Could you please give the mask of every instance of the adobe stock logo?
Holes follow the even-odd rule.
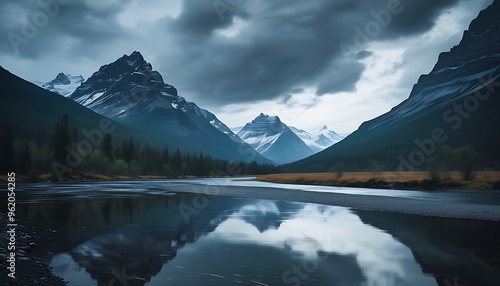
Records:
[[[225,19],[224,14],[228,12],[232,12],[245,1],[243,0],[224,0],[226,1],[220,0],[213,0],[212,4],[221,22]]]
[[[60,5],[68,4],[71,0],[39,0],[38,3],[39,9],[33,13],[21,27],[20,29],[20,33],[8,32],[7,37],[16,55],[19,51],[19,46],[22,44],[26,44],[37,35],[40,29],[44,27],[49,23],[50,19],[55,17],[60,11]]]

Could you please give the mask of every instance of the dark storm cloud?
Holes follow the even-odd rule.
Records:
[[[400,14],[394,16],[387,28],[381,35],[382,37],[391,38],[404,36],[407,34],[413,34],[422,33],[432,28],[436,20],[444,10],[454,6],[461,1],[457,0],[451,0],[427,1],[400,0],[402,11]]]
[[[65,53],[61,57],[85,57],[100,60],[111,51],[120,50],[116,57],[121,57],[123,49],[134,50],[147,49],[148,53],[155,56],[154,60],[167,81],[177,87],[181,94],[188,94],[193,101],[201,100],[212,105],[285,98],[287,94],[294,94],[305,88],[315,87],[318,95],[354,90],[365,68],[362,59],[371,55],[366,46],[369,42],[389,40],[422,34],[432,28],[436,20],[445,10],[454,6],[459,0],[377,0],[323,0],[307,1],[299,0],[277,1],[251,0],[183,0],[181,13],[175,17],[166,16],[156,23],[124,27],[117,18],[134,0],[75,0],[61,1],[60,9],[38,33],[25,44],[20,45],[18,55],[14,53],[8,34],[15,33],[22,36],[22,27],[40,8],[39,1],[23,0],[1,0],[0,5],[0,54],[39,60],[49,54],[58,56],[62,45]],[[243,26],[235,37],[222,36],[219,32],[241,22]],[[380,30],[371,31],[372,35],[357,35],[358,31],[365,33],[370,23],[378,23]],[[390,18],[378,19],[376,15],[387,15],[388,7],[397,8],[398,13],[390,13]],[[347,55],[341,46],[342,42],[355,48]],[[148,1],[141,1],[139,5],[153,5]],[[359,45],[355,44],[356,39],[364,41]],[[136,15],[146,19],[149,15]],[[58,0],[42,0],[48,2]]]
[[[174,28],[182,42],[182,53],[177,53],[181,58],[171,59],[167,54],[162,57],[176,70],[173,78],[180,89],[211,102],[230,103],[255,101],[282,97],[290,93],[296,88],[316,86],[318,95],[355,90],[355,86],[364,70],[364,65],[358,61],[372,54],[357,46],[352,57],[347,57],[341,48],[340,43],[353,44],[356,36],[356,27],[363,30],[369,21],[376,21],[375,14],[381,15],[390,3],[399,10],[397,14],[391,14],[386,25],[380,25],[380,32],[367,39],[366,43],[375,40],[386,40],[415,35],[425,32],[432,28],[437,18],[444,10],[453,6],[457,0],[431,1],[388,0],[374,1],[359,1],[345,0],[341,1],[319,0],[312,2],[294,0],[292,1],[245,1],[231,12],[226,12],[224,22],[219,18],[213,6],[205,1],[184,1],[183,11],[168,29]],[[246,25],[235,37],[228,38],[216,33],[222,28],[229,26],[239,18]]]
[[[41,1],[19,0],[3,0],[0,5],[0,16],[2,24],[0,28],[0,34],[6,36],[0,45],[0,50],[4,53],[13,53],[25,58],[35,59],[43,56],[52,49],[56,50],[59,43],[71,41],[75,49],[73,53],[82,56],[86,51],[93,51],[92,46],[98,46],[106,41],[125,36],[126,32],[116,21],[116,15],[126,7],[130,0],[117,2],[111,1],[94,2],[45,0]]]
[[[242,9],[237,9],[234,7],[232,11],[227,10],[227,8],[232,6],[225,6],[220,7],[216,5],[214,6],[215,1],[183,1],[183,11],[179,17],[176,20],[173,26],[180,35],[191,37],[204,37],[209,36],[215,30],[229,26],[232,22],[235,16],[247,18],[248,14]],[[222,13],[222,17],[218,17],[220,13]],[[226,10],[220,10],[225,7]]]
[[[355,59],[360,60],[364,59],[371,56],[372,54],[373,56],[373,52],[372,51],[368,51],[364,50],[359,52],[354,56]]]

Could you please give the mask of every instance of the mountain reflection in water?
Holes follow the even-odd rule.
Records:
[[[498,280],[498,249],[491,243],[479,243],[475,249],[463,245],[477,234],[472,230],[490,230],[489,240],[498,242],[498,235],[492,229],[498,229],[498,223],[470,221],[465,225],[458,220],[428,218],[397,214],[353,211],[346,208],[314,204],[224,197],[211,197],[207,199],[199,195],[166,193],[104,198],[74,198],[55,196],[51,199],[25,203],[19,209],[19,215],[39,237],[35,254],[50,262],[55,272],[72,285],[323,285],[446,285],[446,279],[452,283],[457,276],[461,285],[476,285],[479,280],[485,286]],[[461,233],[462,239],[448,238],[447,233]]]

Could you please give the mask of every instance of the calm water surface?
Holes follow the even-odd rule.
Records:
[[[36,236],[37,250],[33,253],[52,265],[55,274],[64,278],[70,286],[109,285],[298,285],[443,285],[449,286],[500,285],[500,222],[432,218],[381,212],[357,211],[346,208],[316,204],[226,197],[214,197],[167,191],[169,184],[197,184],[189,181],[119,182],[26,185],[18,190],[18,206],[16,214]],[[266,189],[270,185],[253,182],[227,180],[225,184],[233,187],[249,184]],[[417,192],[406,195],[441,200],[444,196]],[[451,199],[464,200],[462,194]],[[360,192],[343,188],[343,192]],[[216,181],[205,180],[209,185]],[[161,189],[152,186],[167,186]],[[381,195],[388,194],[380,190]]]

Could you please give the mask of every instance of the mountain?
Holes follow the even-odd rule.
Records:
[[[335,143],[336,143],[343,139],[344,137],[331,130],[330,131],[326,125],[324,125],[319,131],[319,135],[322,135],[331,141]]]
[[[279,117],[266,115],[262,113],[250,123],[248,123],[236,134],[261,154],[275,163],[282,164],[300,160],[315,153],[286,125],[280,121]]]
[[[339,135],[333,131],[329,130],[327,126],[323,126],[318,133],[314,135],[304,130],[289,126],[289,127],[312,151],[316,153],[321,151],[340,141],[343,137]]]
[[[421,76],[413,88],[408,98],[385,114],[362,124],[356,131],[337,144],[309,158],[286,167],[290,171],[303,171],[308,166],[314,165],[320,170],[326,170],[335,162],[346,162],[353,169],[363,169],[376,160],[384,163],[384,169],[410,170],[422,168],[426,159],[435,155],[438,146],[443,145],[454,147],[472,145],[478,153],[477,167],[500,168],[500,114],[498,110],[500,106],[500,16],[500,1],[496,0],[472,21],[468,30],[464,32],[461,42],[449,51],[441,54],[435,66],[429,74]]]
[[[74,92],[79,85],[84,82],[84,78],[80,75],[81,76],[73,76],[69,74],[59,73],[56,78],[51,81],[44,83],[36,81],[33,81],[33,83],[43,88],[58,94],[65,96],[67,96]]]
[[[151,64],[146,62],[141,54],[136,51],[129,55],[125,55],[114,62],[103,66],[88,79],[79,86],[69,97],[76,102],[102,115],[128,126],[156,134],[162,140],[171,148],[179,148],[185,152],[191,152],[202,153],[216,158],[239,161],[256,161],[260,163],[272,163],[239,138],[213,114],[178,95],[177,89],[171,85],[165,83],[162,77],[158,72],[153,70]]]
[[[79,131],[88,130],[99,129],[102,120],[107,118],[92,111],[76,103],[71,99],[55,94],[37,86],[14,75],[0,67],[0,84],[3,90],[0,94],[0,99],[2,103],[2,112],[0,112],[0,121],[3,124],[10,124],[14,133],[22,138],[33,140],[42,141],[48,140],[47,136],[53,132],[54,125],[63,118],[68,113],[70,128],[75,128]],[[163,142],[153,134],[149,134],[139,130],[124,126],[116,122],[112,122],[116,129],[112,133],[113,139],[117,142],[128,139],[132,135],[144,144],[148,144],[155,147],[162,148],[165,146]]]

